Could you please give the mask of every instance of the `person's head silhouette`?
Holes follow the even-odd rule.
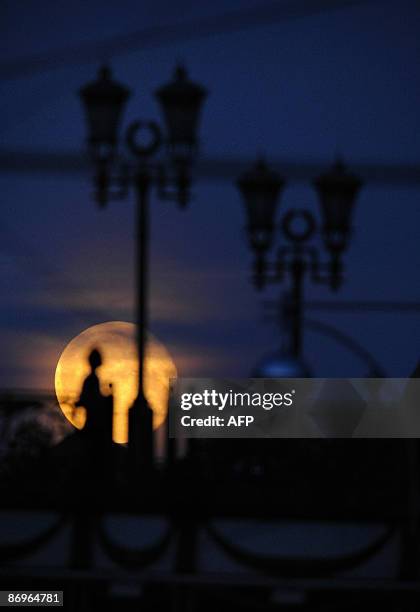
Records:
[[[93,349],[89,355],[88,360],[91,367],[91,370],[94,371],[102,364],[102,358],[101,354],[97,349]]]

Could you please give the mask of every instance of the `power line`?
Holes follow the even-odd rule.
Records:
[[[411,302],[376,301],[313,301],[306,303],[305,307],[311,310],[317,311],[344,312],[348,313],[371,312],[393,313],[397,312],[420,313],[420,302]]]
[[[39,173],[52,174],[78,175],[87,173],[89,168],[88,161],[82,153],[73,152],[18,151],[0,149],[0,172],[4,173],[35,174]],[[351,168],[364,182],[388,185],[408,185],[418,186],[420,182],[420,164],[397,164],[351,163]],[[251,165],[255,160],[238,157],[205,157],[198,161],[196,169],[198,177],[205,180],[234,180],[243,170]],[[329,162],[313,160],[283,158],[270,160],[270,165],[286,179],[293,182],[305,182],[311,180],[325,170]]]
[[[340,312],[347,313],[368,313],[375,312],[388,313],[403,312],[415,314],[420,312],[420,302],[408,301],[388,301],[384,300],[362,301],[348,300],[342,301],[322,300],[306,301],[303,308],[314,311]],[[274,300],[265,300],[262,305],[269,309],[279,309],[279,302]]]
[[[339,10],[380,1],[378,0],[289,0],[285,2],[276,2],[261,6],[256,6],[246,10],[237,10],[184,23],[173,25],[153,26],[122,35],[113,36],[101,41],[89,42],[75,46],[53,50],[47,53],[33,55],[10,61],[0,63],[0,78],[13,79],[25,77],[36,73],[93,62],[148,48],[154,48],[181,42],[252,28],[315,15],[328,11]]]

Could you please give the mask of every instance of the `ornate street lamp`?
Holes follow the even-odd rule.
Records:
[[[146,343],[148,292],[149,197],[151,187],[155,186],[160,199],[174,199],[183,207],[187,204],[190,194],[190,174],[198,143],[197,133],[200,113],[206,94],[205,89],[189,80],[184,67],[177,67],[173,80],[155,93],[162,109],[166,127],[163,131],[155,121],[135,121],[126,128],[125,144],[130,156],[128,161],[121,161],[118,154],[119,132],[124,107],[131,92],[126,87],[113,81],[109,67],[102,67],[99,72],[98,78],[81,89],[80,94],[85,110],[88,129],[87,141],[95,169],[95,199],[102,208],[109,200],[125,198],[131,185],[135,189],[137,201],[136,228],[137,258],[136,284],[137,288],[137,337],[139,368],[138,396],[130,412],[129,423],[129,447],[133,453],[133,460],[137,466],[151,467],[153,460],[153,416],[144,394],[144,368]],[[159,163],[154,160],[154,156],[164,145],[167,154],[163,162]]]
[[[319,196],[322,219],[322,234],[324,245],[329,257],[327,262],[321,261],[319,250],[310,243],[317,230],[314,214],[305,209],[292,209],[283,216],[279,227],[288,244],[279,247],[274,262],[267,262],[267,253],[273,245],[276,227],[276,215],[278,200],[285,183],[279,176],[270,170],[264,162],[258,161],[254,168],[242,175],[237,182],[244,203],[247,222],[247,229],[250,245],[255,254],[253,280],[257,288],[262,289],[268,282],[281,283],[287,274],[291,277],[291,285],[284,308],[287,308],[286,319],[292,322],[292,343],[291,351],[294,357],[299,357],[301,350],[302,306],[303,278],[307,272],[313,281],[329,284],[332,290],[337,290],[342,283],[342,254],[346,250],[351,232],[351,219],[354,203],[361,186],[361,181],[347,172],[342,162],[336,162],[330,171],[320,176],[314,183]]]

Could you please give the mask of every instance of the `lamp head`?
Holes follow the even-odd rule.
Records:
[[[103,66],[99,71],[97,79],[81,88],[79,94],[84,106],[88,130],[88,143],[95,161],[104,162],[109,161],[113,158],[118,139],[118,130],[123,110],[130,93],[129,89],[113,80],[109,67]]]
[[[347,172],[346,168],[341,161],[337,160],[330,170],[317,178],[314,183],[316,189],[318,193],[323,221],[323,234],[325,246],[331,254],[340,254],[347,248],[348,242],[351,232],[351,222],[354,204],[362,183],[357,177]]]
[[[248,235],[250,244],[254,251],[260,254],[264,253],[271,247],[275,228],[275,218],[279,195],[285,183],[276,172],[271,171],[264,160],[259,159],[253,168],[243,174],[237,181],[237,185],[243,199],[246,214]]]
[[[174,163],[190,164],[196,149],[198,140],[197,136],[199,120],[203,103],[208,92],[202,86],[189,80],[186,69],[179,64],[175,71],[173,79],[168,83],[156,90],[155,95],[161,107],[167,131],[167,141],[168,150]]]

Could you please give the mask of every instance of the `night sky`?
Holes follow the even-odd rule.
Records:
[[[209,89],[201,129],[201,156],[243,158],[251,163],[260,152],[269,159],[312,160],[327,167],[338,152],[348,164],[418,164],[420,156],[419,115],[420,2],[371,2],[189,40],[163,44],[89,62],[74,60],[50,69],[12,77],[6,70],[15,60],[44,54],[153,26],[177,24],[256,6],[256,1],[97,2],[31,1],[1,2],[1,150],[82,154],[85,128],[77,90],[95,76],[99,63],[109,59],[116,79],[135,90],[126,110],[125,123],[137,117],[160,118],[152,92],[171,77],[176,61],[184,61],[192,78]],[[89,174],[1,172],[0,220],[1,328],[0,388],[52,388],[56,360],[70,339],[90,325],[111,320],[133,320],[133,239],[134,199],[111,203],[105,211],[98,210],[92,201]],[[265,320],[261,301],[281,295],[279,285],[257,296],[249,280],[251,258],[246,241],[242,205],[233,181],[199,180],[194,186],[194,198],[186,212],[152,195],[151,330],[169,349],[182,376],[247,376],[259,358],[280,346],[280,332],[274,321]],[[419,271],[420,183],[413,185],[366,184],[355,209],[353,241],[345,259],[346,282],[337,297],[326,288],[306,284],[307,299],[332,299],[419,301]],[[420,336],[417,314],[331,313],[311,313],[311,317],[332,323],[362,343],[381,363],[389,376],[407,376],[417,362]],[[331,341],[307,331],[304,355],[316,375],[366,375],[363,364]],[[317,201],[312,185],[288,183],[279,210],[305,206],[317,212]]]

